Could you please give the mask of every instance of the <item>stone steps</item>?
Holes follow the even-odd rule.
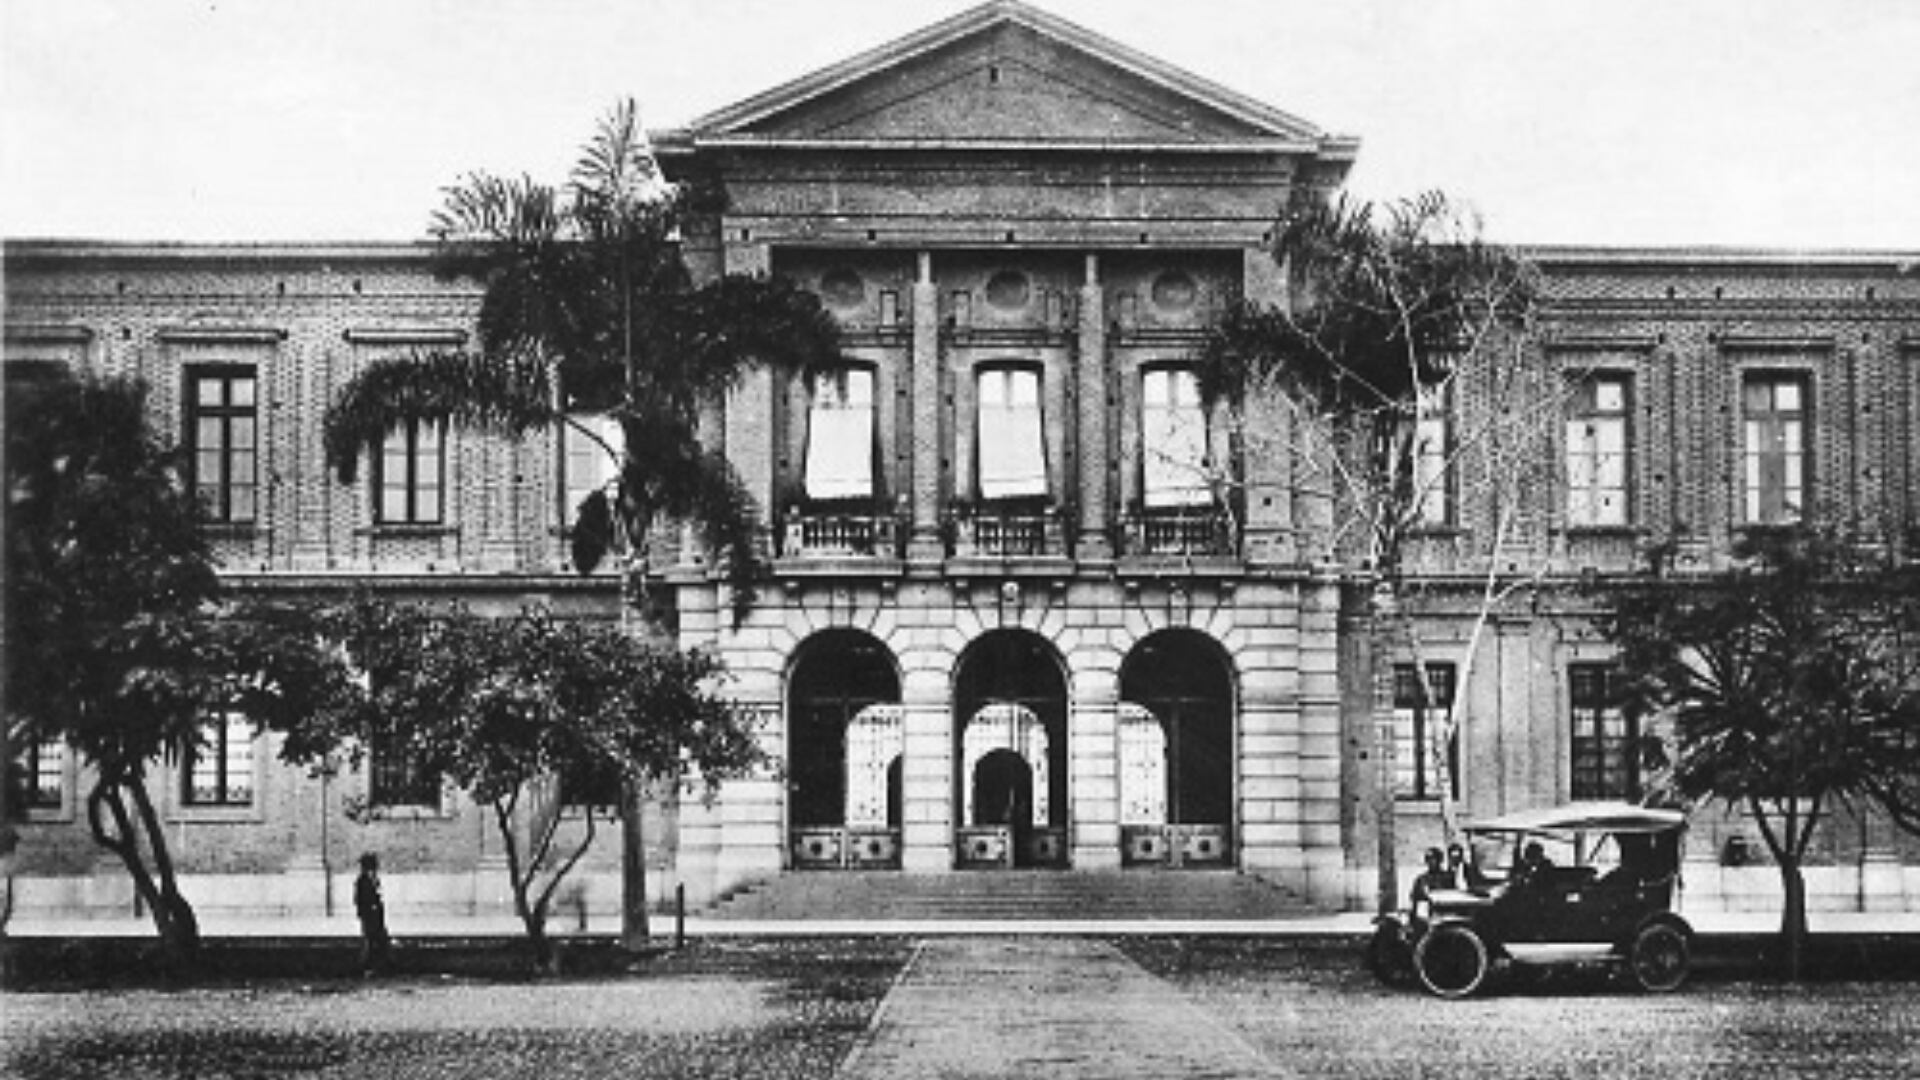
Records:
[[[743,888],[717,902],[707,914],[718,919],[763,920],[1098,920],[1103,919],[1232,920],[1305,915],[1314,911],[1299,895],[1258,877],[1229,870],[1056,871],[1042,870],[988,870],[925,874],[878,871],[831,871],[793,872]]]

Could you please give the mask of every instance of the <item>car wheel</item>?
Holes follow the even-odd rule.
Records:
[[[1380,983],[1391,987],[1402,987],[1410,985],[1415,977],[1412,952],[1403,929],[1395,924],[1383,923],[1376,930],[1369,943],[1366,954],[1366,967]]]
[[[1629,967],[1635,983],[1647,992],[1665,993],[1678,989],[1689,975],[1690,949],[1685,933],[1669,923],[1654,923],[1640,929],[1633,940],[1629,956]]]
[[[1490,960],[1486,944],[1474,929],[1463,924],[1446,924],[1433,929],[1420,940],[1414,951],[1415,967],[1421,982],[1431,993],[1446,998],[1463,998],[1475,993],[1483,985],[1489,970]]]

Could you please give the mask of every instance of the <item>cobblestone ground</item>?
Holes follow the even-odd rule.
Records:
[[[1550,981],[1507,985],[1484,997],[1456,1003],[1378,986],[1361,970],[1352,949],[1263,943],[1132,941],[1124,949],[1218,1023],[1230,1028],[1284,1075],[1343,1078],[1431,1077],[1530,1080],[1569,1077],[1663,1080],[1920,1077],[1920,998],[1914,981],[1820,982],[1800,986],[1730,979],[1697,982],[1672,995],[1651,996],[1628,990],[1595,973],[1555,975]]]
[[[691,971],[529,984],[416,979],[302,985],[274,980],[250,987],[13,993],[3,1002],[5,1043],[0,1074],[25,1080],[45,1078],[326,1078],[536,1078],[759,1077],[801,1080],[830,1077],[884,995],[909,948],[903,943],[780,946],[771,957],[745,949],[677,963]]]
[[[535,984],[413,979],[385,983],[268,981],[252,986],[13,993],[0,1002],[5,1039],[0,1072],[9,1077],[221,1078],[658,1077],[796,1078],[1035,1077],[1438,1077],[1489,1080],[1583,1077],[1674,1080],[1920,1077],[1920,998],[1914,981],[1828,981],[1799,987],[1719,976],[1669,996],[1642,996],[1597,977],[1564,977],[1459,1003],[1378,987],[1359,969],[1353,945],[1254,941],[1143,939],[1065,944],[1054,939],[737,943],[692,954],[639,975]]]

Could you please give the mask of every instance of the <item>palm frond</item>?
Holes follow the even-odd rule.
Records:
[[[513,438],[555,422],[557,416],[549,398],[547,367],[531,354],[516,354],[506,357],[457,351],[435,351],[378,360],[357,374],[330,404],[323,421],[325,461],[343,483],[354,481],[361,455],[395,429],[409,422],[438,421]]]

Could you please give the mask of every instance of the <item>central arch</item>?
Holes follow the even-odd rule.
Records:
[[[904,728],[899,675],[890,652],[880,641],[861,631],[832,628],[810,637],[797,648],[787,682],[787,756],[789,849],[792,866],[813,869],[899,865],[902,810],[901,767]]]
[[[956,839],[960,866],[1065,866],[1067,825],[1067,686],[1063,664],[1047,640],[1023,629],[1000,629],[983,634],[963,652],[956,667],[954,700]]]
[[[1226,654],[1211,637],[1189,629],[1157,631],[1140,641],[1123,661],[1120,676],[1119,738],[1123,861],[1135,865],[1209,866],[1230,863],[1235,800],[1234,680]]]

